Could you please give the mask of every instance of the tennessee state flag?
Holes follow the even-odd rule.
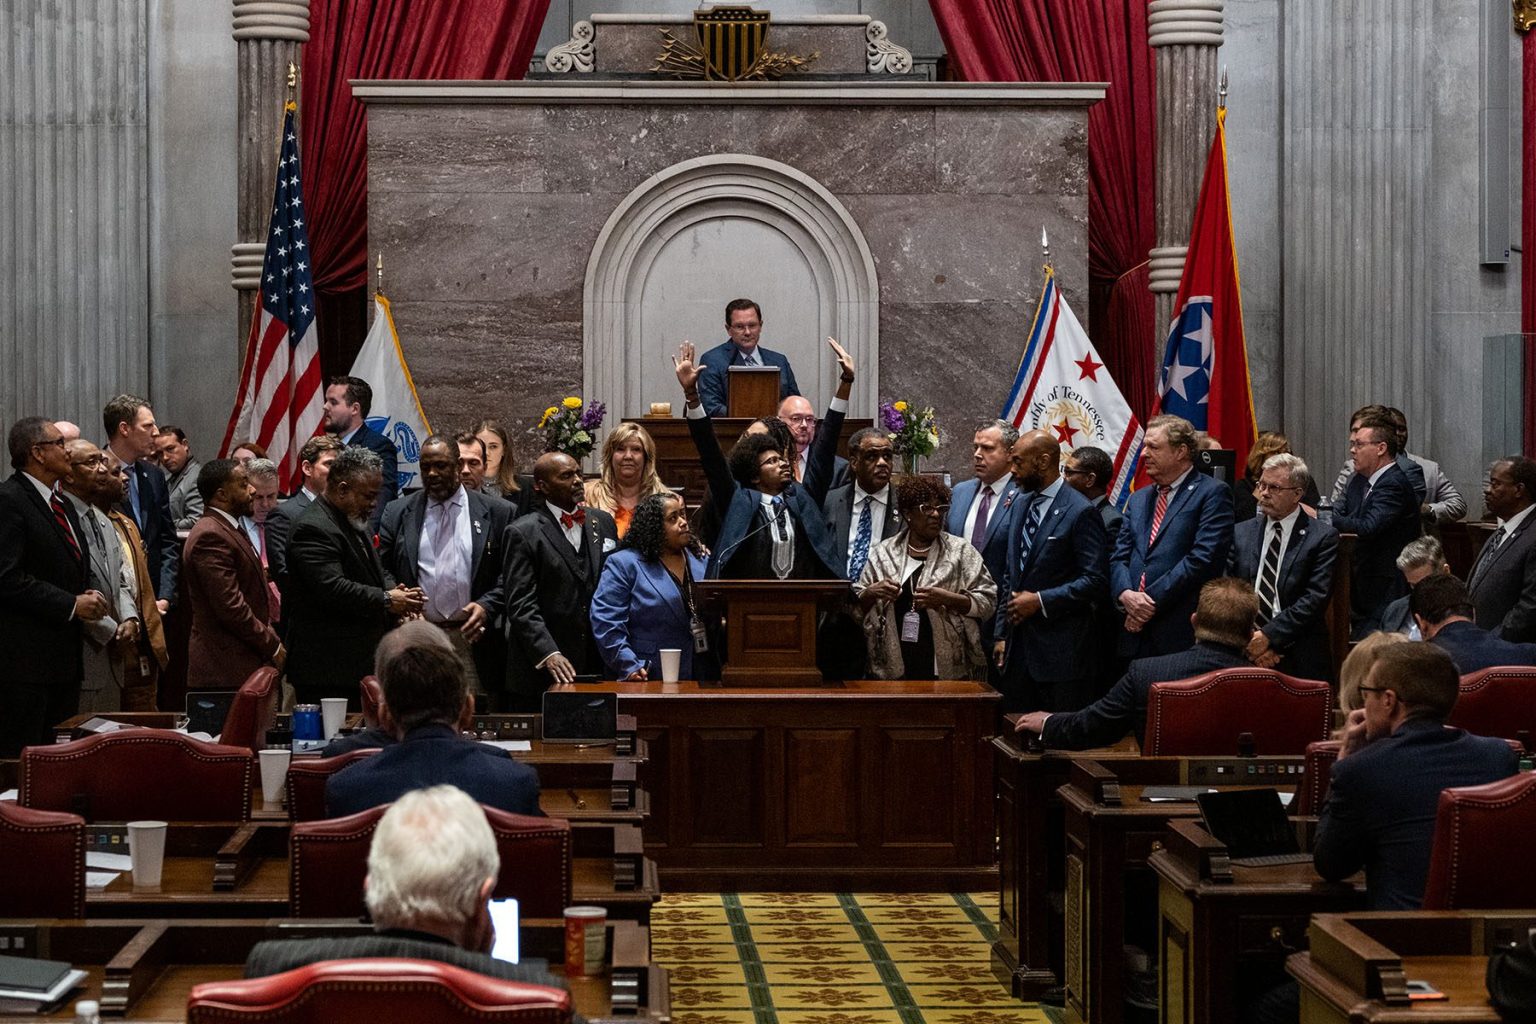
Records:
[[[1224,448],[1236,450],[1240,465],[1257,439],[1241,307],[1239,274],[1231,221],[1224,125],[1226,110],[1221,108],[1194,215],[1188,251],[1160,372],[1157,407],[1154,412],[1181,416],[1208,433]]]

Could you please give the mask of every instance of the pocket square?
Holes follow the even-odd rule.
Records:
[[[607,554],[615,550],[617,543],[613,538],[604,538],[602,546],[602,553]]]

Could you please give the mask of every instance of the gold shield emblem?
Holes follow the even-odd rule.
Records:
[[[718,6],[705,10],[695,10],[694,25],[705,60],[707,77],[735,81],[752,75],[764,50],[764,43],[770,23],[771,13],[742,6]]]

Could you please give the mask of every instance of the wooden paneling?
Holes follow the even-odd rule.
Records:
[[[784,773],[785,841],[787,845],[857,846],[860,829],[859,769],[860,761],[857,729],[785,729]]]
[[[886,788],[880,843],[891,848],[917,844],[952,846],[956,840],[956,782],[955,748],[957,738],[953,729],[921,728],[888,728],[882,730],[878,762],[886,767],[900,765],[903,773],[898,788]]]
[[[764,773],[764,735],[762,730],[747,728],[702,728],[691,731],[687,738],[687,758],[692,786],[692,843],[696,845],[759,846],[764,840],[763,803],[767,780]]]

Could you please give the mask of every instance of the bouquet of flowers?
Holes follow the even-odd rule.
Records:
[[[908,472],[915,472],[918,458],[930,456],[937,450],[940,436],[933,408],[928,406],[919,411],[904,399],[891,402],[881,402],[879,407],[880,423],[889,434],[895,452],[902,457],[904,466]]]
[[[585,406],[581,398],[570,395],[558,405],[547,408],[536,426],[529,431],[533,434],[542,435],[546,452],[562,452],[579,461],[591,453],[596,443],[596,432],[604,420],[606,409],[602,402],[595,402]]]

